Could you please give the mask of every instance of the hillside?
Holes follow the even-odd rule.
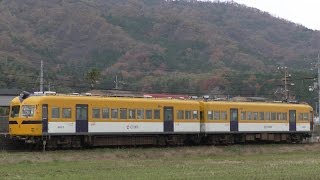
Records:
[[[191,94],[212,92],[217,94],[262,95],[270,95],[272,90],[278,82],[280,74],[276,71],[276,67],[284,65],[299,71],[304,71],[310,68],[310,64],[320,48],[320,32],[307,29],[302,26],[272,16],[264,12],[233,3],[222,3],[152,0],[52,0],[48,1],[34,0],[21,1],[17,0],[1,0],[0,5],[0,60],[1,65],[0,86],[33,89],[38,87],[36,80],[39,74],[40,60],[44,60],[46,73],[46,84],[50,83],[52,89],[65,91],[84,90],[89,88],[84,78],[86,73],[93,68],[98,69],[102,75],[96,87],[101,88],[112,88],[115,75],[125,82],[123,89],[153,92],[187,93]]]

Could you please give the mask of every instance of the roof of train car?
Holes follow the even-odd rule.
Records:
[[[62,95],[53,95],[48,96],[31,96],[24,100],[25,103],[39,103],[44,101],[57,100],[75,100],[86,101],[90,102],[94,100],[95,101],[112,101],[133,102],[153,102],[155,101],[163,103],[175,103],[179,104],[188,102],[190,104],[198,104],[200,101],[194,100],[171,99],[157,98],[141,98],[119,97],[115,97],[93,96],[82,96]],[[206,101],[208,102],[201,101],[203,104],[208,105],[223,105],[227,106],[231,105],[240,106],[271,106],[275,107],[276,106],[281,107],[288,106],[288,105],[292,107],[306,107],[313,108],[307,104],[294,104],[290,103],[270,102],[246,102],[224,101]],[[20,100],[18,96],[12,100],[12,103],[16,104],[20,104]]]

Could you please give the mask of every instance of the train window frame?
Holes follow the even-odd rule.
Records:
[[[193,110],[192,113],[192,119],[194,120],[198,120],[199,115],[197,114],[199,114],[197,110]]]
[[[309,113],[303,113],[303,119],[304,121],[308,121],[309,119]]]
[[[93,119],[100,119],[101,117],[101,109],[97,107],[93,107],[92,110],[92,115],[91,115]]]
[[[128,119],[136,119],[136,109],[129,109],[128,112]]]
[[[154,109],[153,111],[154,117],[153,115],[154,119],[160,120],[161,118],[161,110],[159,109]]]
[[[221,120],[227,120],[228,119],[227,116],[227,112],[225,111],[220,111],[220,116]]]
[[[220,120],[220,111],[215,111],[213,112],[214,116],[214,120]]]
[[[253,113],[249,111],[248,113],[247,111],[247,120],[253,120]]]
[[[102,114],[102,119],[109,119],[110,117],[110,108],[106,107],[103,107],[101,112]]]
[[[209,120],[213,120],[213,110],[209,110],[207,113],[207,119]]]
[[[137,119],[141,120],[144,119],[144,109],[137,109]]]
[[[253,114],[253,120],[259,120],[259,114],[260,113],[256,112],[251,113]]]
[[[177,113],[177,119],[183,120],[184,118],[184,110],[178,110]]]
[[[277,120],[277,113],[275,112],[271,112],[271,116],[270,117],[271,121],[273,121]]]
[[[128,112],[127,108],[120,108],[120,119],[123,120],[127,119],[127,112]]]
[[[51,117],[52,119],[56,119],[60,118],[60,107],[52,107],[51,110]]]
[[[190,120],[192,117],[191,110],[185,110],[185,118],[186,120]]]
[[[18,105],[13,105],[15,106],[11,106],[10,113],[10,117],[13,118],[19,117],[20,111],[20,106]]]
[[[283,120],[287,120],[286,121],[288,120],[287,116],[287,112],[284,112],[283,115]]]
[[[152,114],[153,116],[152,109],[146,109],[145,111],[145,115],[146,119],[150,120],[154,119],[153,118]]]
[[[119,118],[119,109],[117,108],[111,108],[111,119],[116,120],[120,119]]]
[[[259,112],[259,120],[264,120],[264,114],[266,113],[262,112]]]
[[[64,118],[68,119],[72,118],[72,109],[70,108],[62,108],[62,118]]]
[[[271,120],[271,112],[266,112],[264,113],[265,115],[265,120]]]
[[[241,111],[241,120],[246,120],[247,114],[247,112],[245,111]]]

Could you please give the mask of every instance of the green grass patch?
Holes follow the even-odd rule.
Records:
[[[247,146],[235,145],[237,146],[217,147],[210,146],[194,147],[154,148],[100,149],[73,151],[29,152],[0,152],[0,179],[320,179],[320,145],[251,145]]]

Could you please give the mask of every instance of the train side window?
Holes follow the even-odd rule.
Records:
[[[184,111],[182,110],[178,110],[177,113],[177,118],[180,119],[184,119]]]
[[[214,120],[220,120],[220,111],[214,111]]]
[[[71,118],[71,108],[62,108],[62,118]]]
[[[258,120],[258,112],[253,112],[253,120]]]
[[[136,119],[136,110],[134,109],[129,109],[129,119]]]
[[[303,113],[299,113],[298,118],[299,120],[303,120]]]
[[[92,108],[92,118],[94,118],[99,119],[100,117],[100,108]]]
[[[259,120],[264,120],[264,112],[259,112]]]
[[[146,110],[146,119],[152,119],[152,110]]]
[[[52,111],[51,116],[53,118],[60,118],[60,108],[56,107],[52,107],[52,109],[51,113]]]
[[[278,112],[277,115],[277,120],[283,120],[283,113]]]
[[[109,108],[104,107],[106,108],[102,108],[102,118],[105,119],[109,119]]]
[[[287,113],[283,113],[283,120],[287,120]]]
[[[265,112],[265,120],[270,120],[270,112]]]
[[[127,119],[127,109],[125,108],[120,108],[120,119]]]
[[[227,120],[227,112],[225,111],[221,111],[221,120]]]
[[[208,120],[213,120],[213,111],[209,111],[207,112],[208,118]]]
[[[309,113],[304,113],[303,116],[303,120],[309,120]]]
[[[117,108],[115,109],[111,109],[111,118],[114,119],[118,119],[118,109]]]
[[[253,119],[252,114],[252,112],[247,112],[247,120],[252,120]]]
[[[186,109],[185,114],[185,119],[191,119],[191,111],[187,111]]]
[[[276,120],[276,113],[275,112],[271,112],[271,120]]]
[[[144,119],[144,109],[137,109],[137,119]]]
[[[154,112],[154,119],[160,119],[160,110],[159,109],[155,109]]]
[[[198,118],[198,111],[194,110],[192,114],[193,114],[192,119],[197,120]]]
[[[246,120],[246,111],[242,111],[241,114],[241,120]]]

